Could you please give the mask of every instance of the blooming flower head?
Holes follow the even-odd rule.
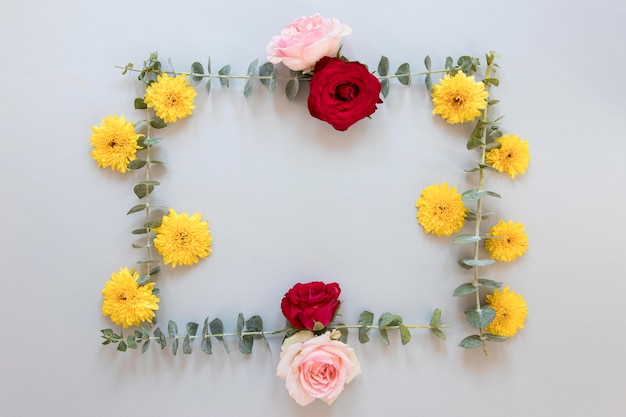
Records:
[[[424,188],[416,204],[418,210],[417,217],[419,224],[423,226],[425,232],[434,234],[438,236],[448,236],[458,231],[463,227],[467,210],[463,202],[460,194],[456,192],[456,187],[450,188],[446,182],[440,185],[435,184]]]
[[[169,209],[168,215],[163,216],[161,226],[154,229],[156,236],[153,242],[154,247],[159,254],[161,254],[166,265],[171,263],[173,268],[177,265],[191,265],[197,263],[199,258],[205,259],[211,252],[210,246],[212,241],[207,221],[202,221],[202,216],[198,213],[194,213],[191,217],[186,213],[177,214],[173,209]]]
[[[488,234],[490,236],[496,236],[485,240],[485,248],[489,253],[492,259],[503,262],[509,262],[522,255],[526,252],[528,245],[528,236],[524,231],[524,225],[520,223],[514,223],[511,219],[507,222],[501,220],[491,228]]]
[[[519,329],[524,327],[524,322],[528,312],[526,303],[521,295],[518,295],[511,291],[509,291],[509,287],[505,287],[502,291],[495,289],[493,295],[486,295],[486,301],[489,306],[495,310],[496,314],[494,320],[484,329],[488,332],[495,335],[510,337],[514,336]]]
[[[139,285],[137,281],[139,277],[138,273],[127,268],[121,268],[118,273],[113,273],[111,279],[106,284],[102,291],[104,299],[102,306],[102,311],[104,315],[109,316],[113,322],[126,328],[130,326],[138,326],[140,323],[152,320],[155,316],[154,311],[159,309],[158,304],[159,298],[153,294],[154,283],[150,283],[143,285]]]
[[[443,79],[439,80],[440,84],[433,85],[432,97],[434,106],[432,114],[439,114],[446,121],[451,124],[470,122],[480,115],[480,111],[486,109],[486,101],[488,94],[483,83],[474,81],[474,76],[467,76],[461,70],[453,76],[446,74]]]
[[[290,396],[300,405],[307,405],[316,399],[320,399],[328,404],[332,404],[343,390],[345,385],[352,381],[361,371],[360,364],[353,349],[346,344],[337,340],[339,336],[338,331],[328,332],[315,337],[312,331],[301,331],[283,341],[281,353],[276,375],[285,380],[285,384]]]
[[[170,77],[164,73],[158,76],[157,81],[151,84],[146,90],[144,101],[148,107],[154,108],[157,116],[167,123],[176,122],[177,119],[182,119],[192,114],[192,110],[196,107],[193,104],[194,98],[197,94],[193,86],[189,86],[185,75],[181,75],[176,77]]]
[[[326,19],[318,14],[311,16],[304,16],[297,19],[282,29],[281,34],[273,37],[266,48],[268,61],[275,64],[282,63],[290,69],[294,71],[310,72],[318,61],[325,56],[334,56],[337,52],[342,37],[352,33],[352,28],[335,19]]]
[[[122,173],[127,171],[127,165],[136,158],[136,150],[141,148],[137,145],[137,141],[142,135],[135,132],[133,124],[125,120],[124,116],[119,117],[116,115],[104,118],[101,122],[99,126],[93,126],[90,144],[94,147],[91,153],[91,157],[97,162],[99,166],[105,168],[110,166],[112,170],[116,170]]]
[[[523,140],[515,135],[504,135],[496,140],[502,146],[490,150],[486,155],[486,160],[488,164],[492,166],[500,172],[506,172],[512,180],[516,175],[525,173],[529,163],[530,155],[528,142]]]

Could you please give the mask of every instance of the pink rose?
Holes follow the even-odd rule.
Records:
[[[274,36],[267,46],[266,51],[268,55],[267,60],[272,63],[277,64],[281,62],[291,70],[308,72],[312,70],[318,60],[325,56],[332,56],[336,55],[340,42],[340,38],[351,33],[353,29],[336,19],[324,19],[319,13],[312,16],[304,16],[297,19],[281,30],[281,34]]]
[[[318,398],[330,405],[339,395],[343,391],[344,385],[348,383],[361,372],[360,365],[353,349],[346,344],[335,339],[339,337],[339,331],[330,332],[317,336],[310,331],[301,331],[284,340],[276,375],[285,380],[285,384],[290,396],[300,405],[307,405]]]

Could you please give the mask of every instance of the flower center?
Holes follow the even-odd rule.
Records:
[[[463,97],[459,95],[455,95],[452,99],[452,105],[456,106],[460,106],[463,105],[464,101],[464,99]]]
[[[358,87],[353,84],[342,84],[337,87],[336,92],[336,98],[344,101],[348,101],[354,99],[358,92]]]
[[[186,244],[189,243],[190,240],[189,233],[185,231],[179,231],[178,234],[178,239],[182,244]]]

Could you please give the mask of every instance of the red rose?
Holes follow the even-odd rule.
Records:
[[[320,330],[328,326],[335,315],[340,305],[339,297],[341,290],[337,283],[326,284],[322,282],[312,282],[304,284],[298,283],[291,288],[284,296],[281,303],[281,308],[283,313],[293,328],[299,329]],[[322,327],[316,326],[316,323],[320,323]]]
[[[314,69],[314,74],[310,81],[310,91],[308,99],[308,107],[311,115],[330,124],[337,130],[344,131],[358,121],[373,114],[377,108],[377,103],[383,103],[380,98],[381,84],[377,78],[371,74],[365,66],[358,62],[346,62],[336,58],[323,57],[316,65]]]

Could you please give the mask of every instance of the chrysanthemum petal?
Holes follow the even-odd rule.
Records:
[[[486,303],[497,312],[494,320],[484,329],[488,332],[495,335],[510,337],[514,336],[520,328],[524,328],[524,322],[528,312],[526,303],[521,295],[516,294],[509,290],[509,286],[501,290],[496,289],[492,295],[486,295]]]
[[[142,135],[135,132],[133,124],[125,120],[124,116],[119,117],[116,115],[104,118],[99,126],[93,126],[90,144],[94,147],[91,153],[91,157],[97,162],[99,166],[104,168],[109,167],[122,173],[126,172],[128,164],[136,158],[136,150],[141,148],[136,142]]]
[[[524,225],[521,223],[514,223],[511,219],[507,222],[500,220],[500,222],[491,228],[488,235],[495,238],[485,239],[485,248],[489,253],[492,259],[503,262],[509,262],[526,253],[528,245],[528,236],[524,231]]]
[[[463,227],[467,210],[463,202],[460,194],[456,192],[456,187],[450,188],[446,182],[440,185],[435,184],[424,188],[419,199],[417,200],[416,205],[418,209],[417,217],[419,224],[423,226],[425,233],[430,233],[440,236],[448,236],[458,231]]]
[[[500,172],[506,172],[512,180],[516,175],[523,174],[526,170],[529,164],[530,155],[528,142],[523,140],[515,135],[504,135],[496,140],[501,147],[492,149],[486,154],[486,162]]]
[[[195,106],[193,105],[194,99],[197,94],[193,86],[188,85],[187,78],[183,75],[175,77],[170,77],[164,73],[158,76],[157,81],[151,84],[146,90],[144,100],[147,106],[154,109],[157,116],[167,123],[172,123],[191,115]]]
[[[473,76],[466,76],[461,70],[453,76],[446,74],[443,79],[440,79],[438,84],[433,85],[432,97],[434,107],[433,114],[439,114],[446,121],[451,124],[470,122],[480,115],[481,111],[486,108],[486,101],[488,94],[482,82],[475,82]]]
[[[102,291],[104,299],[102,306],[102,311],[104,315],[109,316],[113,322],[126,328],[130,326],[137,326],[141,323],[151,321],[155,316],[154,311],[159,309],[158,304],[159,298],[153,294],[154,283],[150,283],[143,285],[136,284],[140,274],[127,268],[121,268],[118,273],[113,273],[111,279],[106,284]]]
[[[212,252],[210,247],[212,240],[207,221],[202,221],[202,217],[199,213],[195,213],[191,217],[186,213],[177,214],[173,209],[169,209],[169,213],[163,217],[161,226],[153,230],[156,234],[153,244],[157,252],[161,254],[166,265],[171,263],[173,268],[177,265],[191,265],[197,263],[200,258],[204,259]]]

